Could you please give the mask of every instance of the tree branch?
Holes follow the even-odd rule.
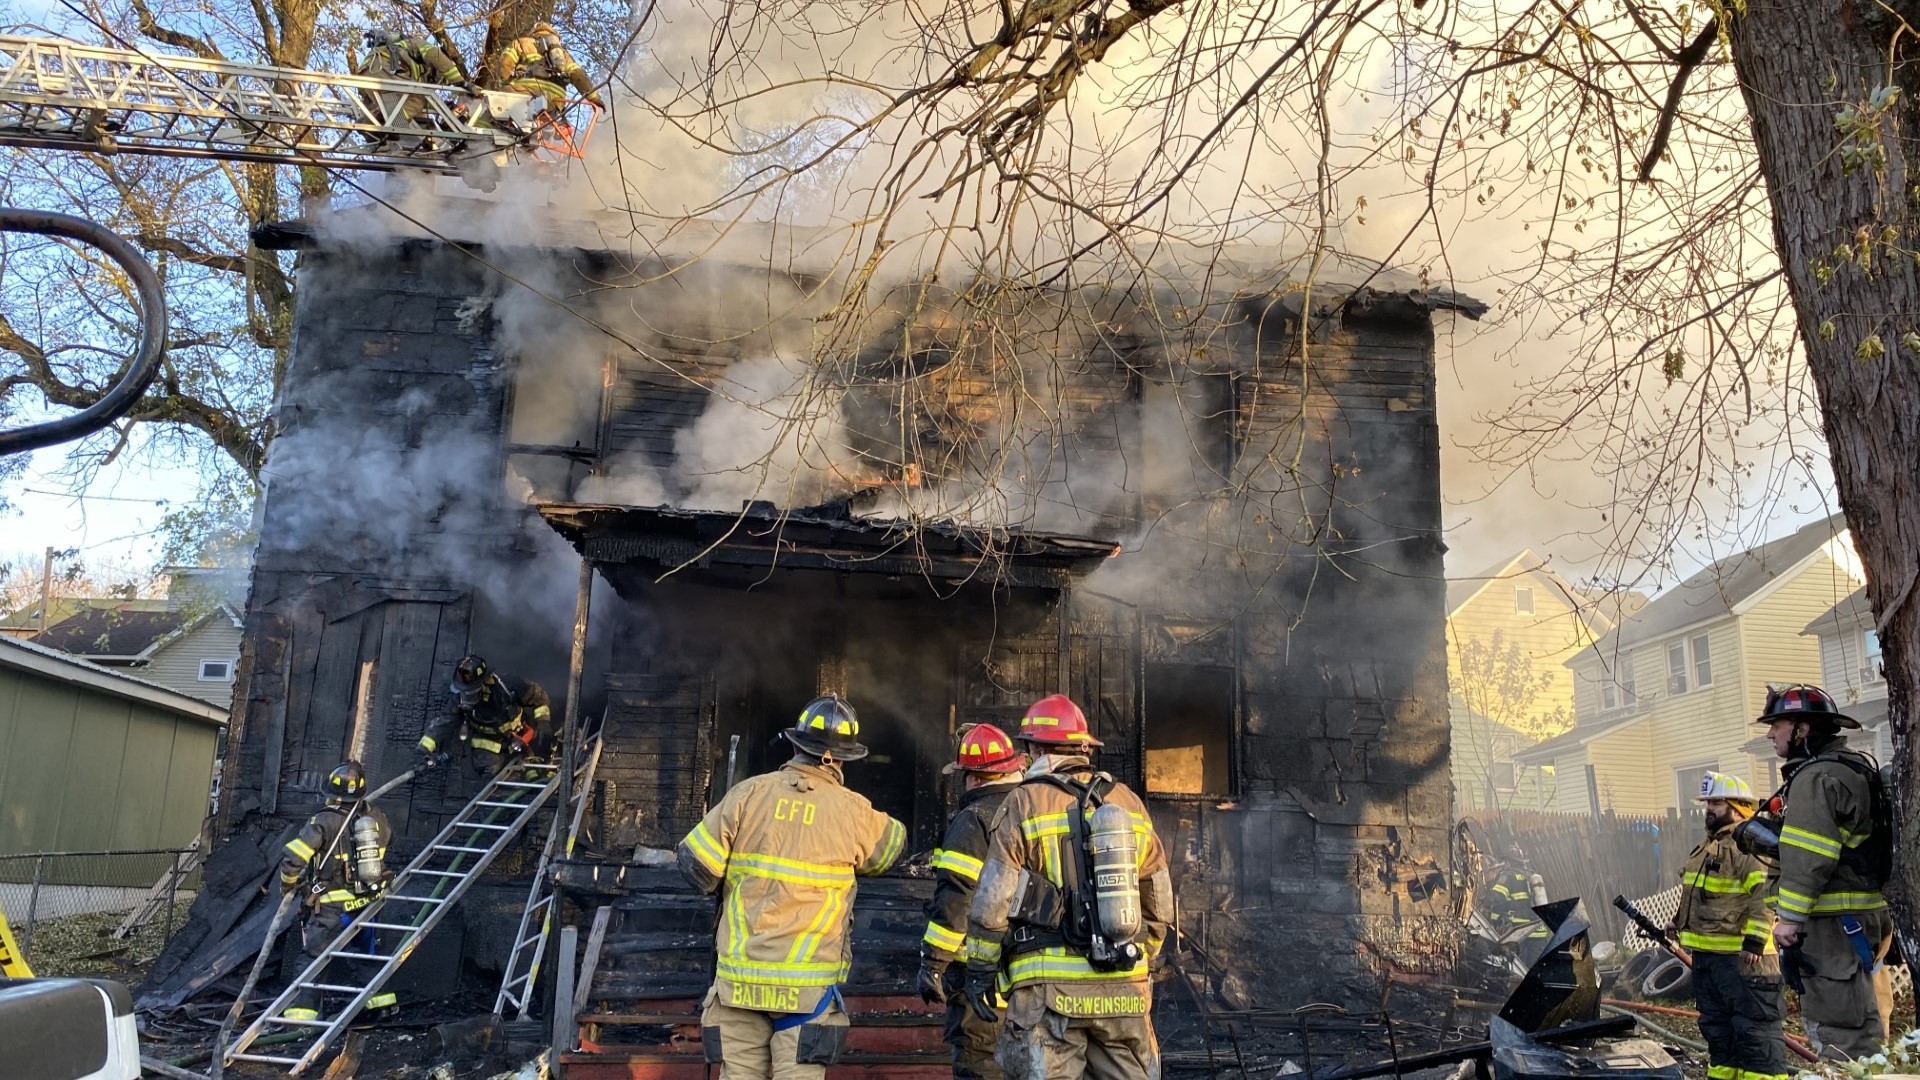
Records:
[[[1678,67],[1659,115],[1658,123],[1649,148],[1639,165],[1638,181],[1650,181],[1652,171],[1665,151],[1681,101],[1686,83],[1693,70],[1703,62],[1718,34],[1718,17],[1709,21],[1698,36],[1676,58]]]
[[[142,33],[155,40],[189,52],[203,59],[223,61],[228,58],[209,42],[189,34],[166,27],[158,21],[144,0],[132,0],[137,16],[137,24]]]

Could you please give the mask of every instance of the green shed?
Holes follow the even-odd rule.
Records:
[[[219,736],[227,721],[227,709],[27,641],[0,637],[0,855],[40,851],[96,851],[183,847],[197,837],[208,806]]]

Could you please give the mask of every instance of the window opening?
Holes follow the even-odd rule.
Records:
[[[1677,768],[1673,771],[1675,778],[1676,807],[1683,812],[1694,808],[1694,800],[1699,794],[1702,781],[1706,773],[1715,769],[1716,761],[1702,764]]]
[[[1514,591],[1515,607],[1516,613],[1525,614],[1531,614],[1535,613],[1534,598],[1534,590],[1529,587],[1516,587]]]
[[[1149,794],[1233,795],[1233,782],[1229,759],[1234,719],[1234,673],[1232,668],[1175,664],[1153,664],[1147,666],[1145,702],[1146,789]]]
[[[1667,646],[1668,676],[1668,695],[1673,696],[1685,694],[1688,690],[1686,642],[1676,640]]]
[[[1882,648],[1878,633],[1872,629],[1862,629],[1862,651],[1863,657],[1862,674],[1864,681],[1877,682],[1884,678]]]
[[[1701,634],[1691,640],[1695,687],[1705,687],[1711,685],[1713,680],[1709,635]]]

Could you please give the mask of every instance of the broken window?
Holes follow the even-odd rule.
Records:
[[[1230,759],[1234,716],[1234,671],[1228,667],[1153,663],[1146,668],[1145,714],[1146,786],[1147,794],[1233,795]]]

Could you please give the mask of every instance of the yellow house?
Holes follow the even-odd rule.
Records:
[[[1802,632],[1810,622],[1842,601],[1860,585],[1843,520],[1837,515],[1784,537],[1719,561],[1668,590],[1591,647],[1566,662],[1574,681],[1574,727],[1566,733],[1515,754],[1519,764],[1552,767],[1557,779],[1548,808],[1565,812],[1656,814],[1690,805],[1704,771],[1730,772],[1747,779],[1758,789],[1770,791],[1777,778],[1777,760],[1755,752],[1753,719],[1760,712],[1768,683],[1816,682],[1822,675],[1820,645]]]
[[[1552,797],[1554,778],[1539,768],[1518,768],[1515,755],[1528,746],[1567,729],[1573,722],[1575,682],[1564,662],[1611,630],[1612,624],[1589,597],[1553,572],[1543,557],[1527,548],[1472,576],[1449,579],[1447,632],[1453,772],[1457,812],[1509,808],[1541,809]]]

